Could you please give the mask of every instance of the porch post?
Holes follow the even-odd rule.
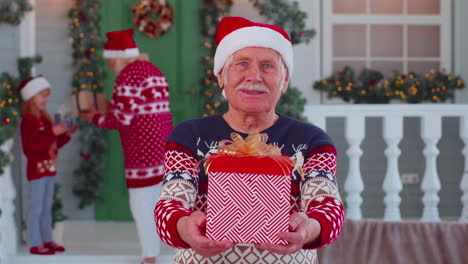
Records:
[[[383,136],[387,146],[385,153],[387,157],[387,166],[386,175],[383,184],[383,189],[385,193],[384,201],[385,205],[384,220],[401,221],[400,208],[401,199],[399,194],[402,189],[402,185],[398,165],[398,158],[401,153],[398,145],[403,135],[403,124],[402,116],[396,116],[392,115],[384,117],[383,132]]]
[[[464,170],[460,186],[461,191],[462,189],[463,194],[461,198],[462,204],[463,205],[461,215],[459,221],[462,222],[468,222],[468,115],[460,116],[460,136],[465,144],[463,151],[464,156],[465,160],[464,165]]]
[[[346,218],[355,220],[362,219],[361,205],[363,200],[361,194],[364,189],[360,166],[360,159],[362,152],[360,145],[365,135],[365,117],[362,115],[354,114],[351,116],[346,116],[346,138],[350,146],[346,153],[349,158],[349,168],[348,175],[344,184],[344,189],[347,194],[346,199],[347,205]]]
[[[441,123],[441,116],[436,114],[426,115],[422,117],[422,137],[426,145],[423,152],[426,160],[424,176],[421,187],[424,193],[423,200],[424,206],[422,220],[425,221],[440,221],[438,206],[440,200],[438,193],[441,189],[441,185],[438,174],[437,169],[436,159],[439,153],[439,151],[436,144],[441,137],[442,124]]]

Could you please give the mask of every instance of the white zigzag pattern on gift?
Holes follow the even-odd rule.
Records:
[[[266,175],[239,173],[231,173],[213,172],[209,176],[207,215],[207,237],[211,239],[220,241],[225,240],[241,243],[270,243],[284,245],[288,244],[285,240],[281,239],[276,235],[280,232],[287,232],[289,226],[290,186],[291,178],[278,175]],[[232,178],[241,179],[241,186],[237,186],[232,185]]]

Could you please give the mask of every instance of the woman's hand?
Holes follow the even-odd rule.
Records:
[[[66,133],[69,137],[70,136],[77,132],[78,128],[79,127],[75,124],[73,128],[72,129],[68,129]]]
[[[57,124],[55,124],[52,128],[54,134],[58,136],[68,131],[68,126],[66,122],[62,120]]]
[[[89,110],[86,112],[80,112],[79,115],[80,118],[87,122],[92,122],[94,115],[98,114],[94,106],[91,106]]]
[[[234,246],[234,243],[230,241],[216,241],[206,238],[205,234],[206,226],[206,216],[203,212],[199,211],[195,211],[189,216],[185,216],[179,219],[177,223],[177,228],[179,235],[184,242],[191,246],[192,249],[197,253],[205,257],[209,257],[214,256]]]
[[[320,234],[321,230],[320,224],[317,220],[312,218],[308,218],[306,214],[302,212],[294,212],[290,217],[290,232],[283,232],[278,234],[279,237],[287,241],[288,243],[287,245],[265,244],[256,245],[257,248],[263,250],[267,250],[271,252],[285,255],[294,253],[302,249],[304,245],[312,242],[316,240]]]

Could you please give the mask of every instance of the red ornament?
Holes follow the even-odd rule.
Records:
[[[9,124],[10,123],[10,119],[6,117],[4,117],[3,120],[4,124]]]
[[[80,157],[86,160],[89,160],[91,157],[92,156],[86,153],[81,152],[80,155]]]
[[[81,21],[86,22],[87,20],[86,16],[85,15],[81,10],[78,14],[78,17]]]

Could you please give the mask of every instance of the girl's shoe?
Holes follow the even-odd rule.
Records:
[[[39,255],[51,255],[55,254],[55,250],[43,247],[37,246],[30,248],[30,254]]]
[[[56,252],[65,252],[66,249],[62,246],[57,244],[58,243],[52,242],[45,242],[44,245],[44,247],[48,249],[53,250]]]
[[[157,262],[157,258],[155,257],[146,257],[148,258],[144,258],[140,263],[141,264],[156,264]]]

